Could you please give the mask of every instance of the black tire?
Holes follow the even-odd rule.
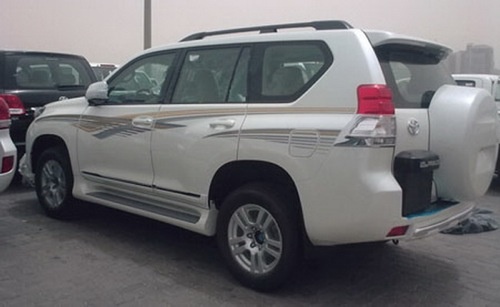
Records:
[[[46,149],[41,155],[37,163],[35,175],[35,186],[38,199],[41,206],[48,216],[58,219],[68,219],[75,218],[79,213],[77,201],[72,197],[73,181],[73,175],[70,162],[65,148],[60,147]]]
[[[298,221],[299,213],[297,202],[286,192],[275,185],[258,183],[246,185],[236,190],[226,198],[220,209],[217,225],[217,240],[219,248],[233,276],[244,285],[259,291],[270,291],[283,285],[294,272],[301,254],[300,234]],[[244,215],[246,220],[241,219]]]

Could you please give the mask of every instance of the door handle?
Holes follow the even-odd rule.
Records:
[[[154,121],[154,120],[152,117],[148,116],[141,116],[134,118],[132,121],[132,125],[136,127],[150,129],[152,128]]]
[[[209,124],[212,129],[226,129],[231,128],[235,125],[236,121],[237,120],[231,119],[219,119]]]

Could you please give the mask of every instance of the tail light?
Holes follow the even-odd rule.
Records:
[[[22,115],[26,114],[26,110],[23,103],[19,97],[15,95],[9,94],[2,94],[0,97],[4,99],[9,107],[10,113],[12,115]]]
[[[357,114],[349,124],[347,128],[338,140],[336,146],[378,147],[394,146],[396,137],[395,108],[392,99],[392,92],[386,85],[372,84],[367,85],[362,85],[357,88],[358,107]]]
[[[0,129],[7,129],[9,128],[11,123],[10,116],[9,108],[6,102],[3,98],[0,97]]]
[[[367,114],[386,115],[390,115],[395,113],[395,108],[392,99],[392,93],[390,89],[385,85],[372,84],[370,85],[363,85],[359,86],[357,90],[358,98],[358,114]]]
[[[9,172],[13,169],[14,165],[14,156],[6,156],[8,157],[3,157],[2,162],[1,173],[3,174]]]

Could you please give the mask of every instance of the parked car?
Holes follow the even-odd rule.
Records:
[[[453,74],[452,76],[458,85],[463,86],[480,88],[484,89],[490,93],[494,97],[497,107],[500,113],[500,78],[498,75],[484,74]]]
[[[90,85],[85,97],[49,104],[30,126],[21,170],[28,180],[34,181],[39,201],[46,214],[55,218],[72,217],[86,206],[84,200],[162,221],[208,236],[216,236],[220,250],[232,274],[243,284],[258,290],[271,290],[283,284],[295,270],[305,245],[324,246],[351,243],[419,239],[453,226],[470,215],[475,206],[474,200],[485,193],[491,181],[498,147],[498,122],[492,97],[485,91],[457,86],[451,76],[442,69],[442,61],[452,50],[437,43],[388,32],[357,30],[344,21],[318,21],[196,33],[175,44],[146,51],[123,66],[106,80]],[[163,77],[153,90],[152,85],[143,86],[136,81],[136,72],[152,72]],[[302,31],[280,31],[292,28]]]
[[[90,63],[93,71],[95,75],[98,80],[103,80],[109,76],[112,72],[118,68],[118,65],[111,63]]]
[[[12,125],[10,129],[11,137],[17,148],[20,157],[25,151],[25,136],[28,126],[32,121],[36,112],[47,103],[85,95],[85,91],[89,85],[97,80],[94,75],[87,60],[83,56],[51,52],[0,50],[0,97],[4,99],[10,107]]]
[[[0,98],[0,157],[1,161],[0,174],[0,192],[4,191],[10,184],[15,173],[15,168],[17,156],[16,153],[16,149],[10,137],[9,128],[11,124],[9,108],[7,104],[3,98]]]

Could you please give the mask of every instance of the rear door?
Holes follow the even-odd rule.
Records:
[[[184,54],[179,74],[169,103],[162,105],[155,122],[151,151],[154,170],[154,190],[165,200],[173,203],[178,202],[200,206],[207,206],[208,188],[216,170],[227,162],[236,160],[240,129],[245,118],[248,97],[247,88],[247,79],[250,55],[250,47],[236,45],[205,48],[188,49]]]

